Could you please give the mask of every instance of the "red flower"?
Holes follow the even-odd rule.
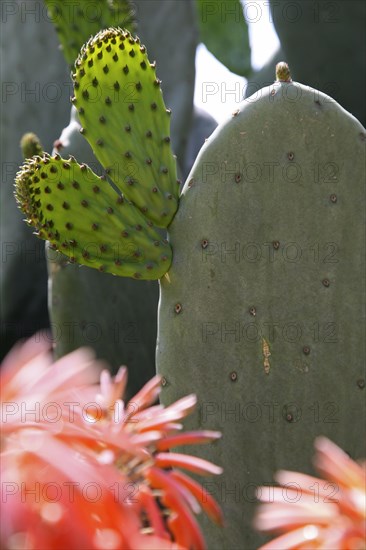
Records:
[[[281,487],[261,487],[258,493],[258,498],[267,503],[260,506],[255,521],[256,528],[264,532],[285,533],[263,546],[259,550],[274,550],[299,549],[365,550],[366,544],[366,463],[358,464],[337,446],[325,437],[318,437],[315,442],[316,454],[314,463],[317,469],[325,478],[324,480],[296,472],[281,471],[274,477]]]
[[[221,468],[201,459],[168,451],[175,446],[210,442],[221,436],[216,431],[179,433],[182,428],[180,421],[192,411],[196,402],[195,396],[188,396],[166,408],[161,405],[152,405],[160,392],[160,379],[156,376],[126,405],[121,398],[126,384],[127,372],[123,367],[113,379],[105,369],[100,376],[100,386],[94,385],[102,368],[89,350],[78,350],[54,363],[48,345],[34,339],[14,348],[5,360],[0,374],[2,402],[1,474],[2,480],[1,548],[5,550],[18,549],[40,550],[143,549],[202,549],[206,546],[194,516],[202,509],[217,523],[222,523],[221,511],[211,496],[205,494],[201,486],[176,468],[209,475],[221,473]]]

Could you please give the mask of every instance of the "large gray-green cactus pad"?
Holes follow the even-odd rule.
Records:
[[[162,398],[166,404],[194,389],[198,396],[201,411],[192,422],[202,428],[223,431],[223,439],[201,452],[203,456],[224,467],[224,476],[206,485],[223,506],[227,527],[222,531],[204,524],[209,550],[254,549],[261,542],[251,526],[255,503],[255,486],[271,483],[277,468],[308,472],[308,452],[318,434],[326,435],[339,444],[354,458],[365,456],[364,428],[365,416],[364,386],[365,272],[365,130],[357,120],[326,95],[299,84],[278,82],[246,100],[227,122],[219,127],[204,145],[183,189],[179,210],[169,229],[174,259],[167,278],[161,281],[157,358],[158,372],[166,378]]]

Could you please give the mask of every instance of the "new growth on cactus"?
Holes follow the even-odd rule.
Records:
[[[106,175],[99,178],[87,165],[79,165],[74,158],[65,161],[59,155],[35,157],[24,164],[16,178],[16,198],[21,208],[27,215],[27,222],[35,227],[39,237],[47,239],[73,262],[81,263],[109,273],[143,279],[158,279],[169,269],[172,255],[169,244],[160,235],[155,227],[167,227],[176,212],[178,204],[178,189],[175,160],[170,146],[169,125],[170,111],[166,109],[154,65],[149,62],[145,47],[127,31],[112,28],[100,32],[85,45],[76,62],[76,71],[74,75],[75,96],[72,101],[77,108],[83,127],[82,132],[88,140],[101,164],[105,167]]]
[[[42,155],[43,151],[43,148],[41,144],[39,139],[36,134],[30,132],[23,135],[20,142],[20,146],[22,151],[23,156],[25,159],[30,158],[37,155]]]
[[[292,80],[288,64],[284,62],[279,62],[276,66],[276,81],[279,82],[292,82]]]

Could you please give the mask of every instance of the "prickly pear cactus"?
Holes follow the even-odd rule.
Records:
[[[182,191],[179,210],[168,230],[174,254],[168,278],[162,279],[158,324],[157,368],[164,379],[162,401],[168,404],[193,389],[197,394],[201,409],[193,422],[203,428],[223,431],[223,439],[200,454],[224,467],[224,475],[218,482],[206,484],[206,488],[220,500],[226,519],[226,529],[220,530],[204,524],[209,549],[254,549],[262,539],[253,533],[252,522],[256,487],[270,483],[273,472],[280,468],[308,471],[305,448],[310,448],[316,435],[323,434],[338,442],[353,458],[364,456],[365,393],[364,350],[365,309],[365,263],[359,252],[365,249],[364,209],[365,173],[365,130],[358,121],[327,95],[295,82],[282,72],[280,80],[245,101],[229,120],[217,129],[203,147]],[[320,487],[335,498],[337,487]]]
[[[24,164],[16,179],[16,199],[39,235],[80,263],[122,275],[148,279],[162,277],[157,358],[165,389],[163,397],[167,403],[190,391],[197,392],[201,406],[198,421],[202,427],[224,431],[223,443],[208,448],[206,456],[222,464],[227,474],[221,483],[206,486],[222,502],[228,523],[223,533],[206,530],[210,548],[254,548],[258,541],[250,529],[256,486],[270,483],[277,466],[307,471],[302,451],[320,433],[327,435],[356,457],[365,452],[355,419],[365,420],[363,357],[364,300],[362,283],[365,267],[355,251],[364,249],[363,209],[365,168],[364,159],[365,129],[327,95],[292,81],[286,66],[280,64],[277,83],[246,101],[228,122],[218,128],[203,148],[183,190],[178,209],[177,189],[166,131],[166,110],[158,98],[155,74],[137,41],[122,30],[110,29],[90,40],[78,60],[75,81],[75,105],[84,119],[82,124],[98,158],[100,149],[106,146],[103,162],[113,180],[112,185],[72,159],[36,157]],[[103,130],[111,120],[122,121],[112,94],[121,90],[130,71],[139,99],[136,110],[122,105],[121,110],[129,118],[121,133],[137,133],[140,140],[128,139],[128,149],[118,152],[115,136]],[[164,166],[153,190],[148,176],[130,181],[121,177],[130,153],[132,159],[149,159],[148,165]],[[139,254],[115,259],[109,245],[126,239]],[[169,228],[170,243],[154,239],[155,223]],[[99,86],[104,110],[94,109],[102,130],[93,117],[93,95]],[[128,55],[116,79],[114,62]],[[151,153],[148,138],[156,141],[154,158]],[[99,251],[88,246],[91,233]],[[153,77],[149,82],[140,75],[147,70]]]

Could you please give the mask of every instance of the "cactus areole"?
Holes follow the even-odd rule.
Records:
[[[161,398],[166,405],[193,389],[198,395],[200,410],[193,423],[203,428],[223,431],[223,439],[203,451],[201,456],[223,466],[225,474],[213,482],[209,479],[205,488],[221,502],[226,519],[226,528],[221,530],[204,523],[208,549],[253,550],[264,540],[254,533],[252,519],[256,504],[256,487],[268,484],[278,467],[309,472],[305,450],[311,448],[315,436],[322,434],[332,438],[354,458],[365,456],[364,426],[366,421],[364,388],[365,274],[364,252],[365,248],[365,130],[358,121],[328,96],[291,80],[288,70],[282,63],[277,72],[277,81],[246,100],[227,122],[219,126],[203,147],[182,191],[179,209],[169,229],[173,258],[168,280],[162,279],[158,322],[157,367],[165,382]],[[337,487],[321,487],[330,495]],[[318,488],[307,487],[310,493]]]

